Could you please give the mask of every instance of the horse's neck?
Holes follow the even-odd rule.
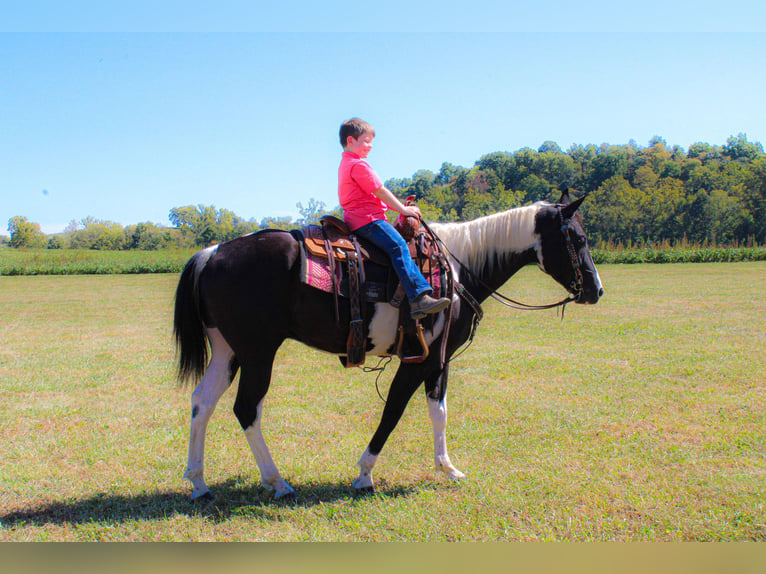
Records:
[[[535,234],[535,216],[540,208],[538,204],[517,208],[464,223],[443,224],[435,226],[436,232],[459,262],[468,269],[467,277],[473,276],[473,280],[466,278],[466,284],[475,283],[475,295],[482,299],[488,296],[490,291],[497,289],[522,267],[536,260],[534,248],[538,238]]]

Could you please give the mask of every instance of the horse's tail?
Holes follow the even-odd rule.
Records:
[[[209,356],[205,327],[202,317],[199,298],[198,281],[202,270],[214,252],[216,248],[208,248],[197,253],[188,261],[181,275],[176,291],[174,317],[174,331],[178,360],[178,380],[181,384],[190,379],[196,382],[200,380],[204,372]]]

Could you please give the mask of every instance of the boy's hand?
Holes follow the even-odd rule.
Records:
[[[408,217],[415,217],[419,219],[421,218],[421,211],[417,206],[413,205],[414,206],[403,206],[403,208],[400,212],[403,216]]]

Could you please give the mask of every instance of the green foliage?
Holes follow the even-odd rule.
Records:
[[[16,248],[37,248],[46,246],[46,235],[42,232],[39,224],[31,222],[24,216],[17,216],[11,218],[8,223],[8,230],[10,234],[9,246]]]
[[[701,244],[763,244],[766,240],[766,157],[762,144],[748,142],[745,134],[740,134],[721,146],[699,142],[692,144],[686,153],[677,146],[669,146],[661,136],[654,136],[645,149],[632,141],[625,145],[573,145],[565,154],[555,142],[546,141],[536,150],[524,148],[514,152],[495,152],[482,156],[470,170],[444,163],[438,175],[421,170],[408,179],[389,180],[386,185],[399,196],[416,195],[434,221],[466,220],[517,205],[541,200],[556,201],[563,186],[591,194],[582,209],[593,244],[608,242],[658,242],[687,240]]]

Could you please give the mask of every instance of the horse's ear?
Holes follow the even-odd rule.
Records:
[[[564,185],[560,186],[560,188],[562,194],[560,198],[558,203],[564,205],[566,205],[570,203],[571,199],[570,200],[569,190],[568,186]]]
[[[563,217],[566,219],[570,219],[574,214],[580,206],[585,199],[586,195],[581,197],[573,202],[565,204],[562,208],[561,212]]]

